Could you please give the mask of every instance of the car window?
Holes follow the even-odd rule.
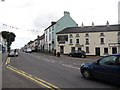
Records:
[[[117,65],[119,65],[120,67],[120,55],[117,59]]]
[[[108,56],[103,58],[99,61],[100,66],[101,65],[115,65],[116,64],[117,56]]]

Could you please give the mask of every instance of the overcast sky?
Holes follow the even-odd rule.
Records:
[[[64,11],[68,11],[70,12],[70,16],[77,22],[80,27],[82,22],[83,22],[85,26],[92,25],[92,23],[93,21],[95,25],[105,25],[108,20],[111,25],[113,24],[117,24],[118,22],[118,3],[120,0],[5,0],[4,2],[0,1],[0,29],[1,31],[5,30],[7,31],[14,32],[16,35],[16,39],[14,43],[13,41],[12,48],[19,48],[23,46],[28,42],[37,38],[37,35],[42,35],[44,31],[44,29],[48,27],[50,25],[51,21],[56,21],[62,17]],[[20,29],[11,28],[10,26],[16,27]],[[7,26],[3,26],[2,24],[7,24]]]

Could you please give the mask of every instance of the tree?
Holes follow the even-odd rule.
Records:
[[[7,43],[7,50],[10,51],[10,47],[13,41],[15,41],[15,39],[16,35],[12,32],[4,31],[1,32],[3,39],[6,39]]]

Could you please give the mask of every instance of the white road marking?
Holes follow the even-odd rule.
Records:
[[[80,69],[78,67],[74,67],[70,65],[64,64],[61,65],[71,68],[78,69]]]
[[[47,59],[43,59],[46,61],[54,63],[55,61]]]

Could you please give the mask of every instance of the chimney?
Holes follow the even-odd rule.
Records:
[[[56,23],[55,21],[52,21],[51,24],[52,25]]]
[[[82,21],[82,28],[84,28],[84,25]]]
[[[70,13],[68,11],[64,11],[64,16],[70,16]]]
[[[108,20],[106,24],[107,26],[108,27],[109,27],[109,23]]]
[[[92,22],[92,27],[94,27],[94,22]]]

